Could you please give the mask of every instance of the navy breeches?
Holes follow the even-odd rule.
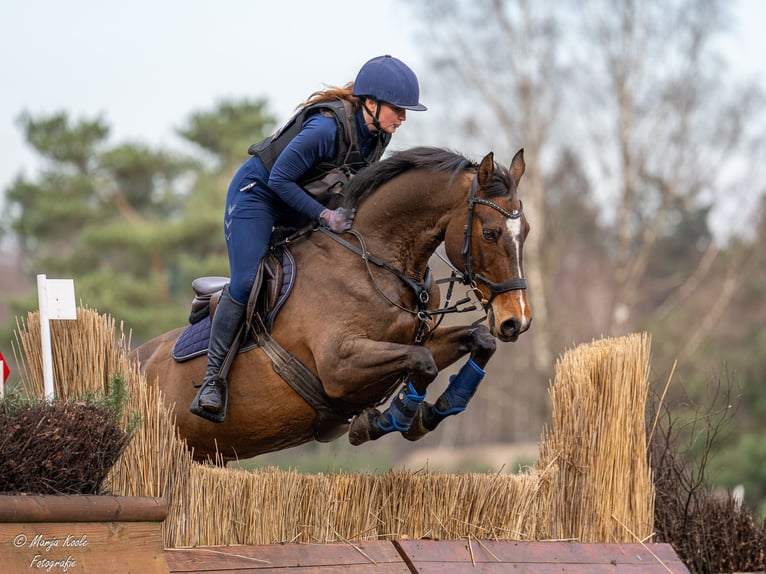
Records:
[[[229,289],[231,297],[243,305],[247,302],[260,262],[267,253],[272,232],[274,226],[300,226],[307,223],[306,218],[300,214],[294,212],[268,189],[260,185],[255,185],[246,191],[241,190],[253,182],[252,174],[247,168],[247,162],[237,173],[233,179],[228,191],[224,217],[224,231],[230,266],[230,282]]]

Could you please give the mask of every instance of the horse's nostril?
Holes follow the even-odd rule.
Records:
[[[504,336],[511,337],[519,334],[521,326],[520,320],[516,318],[512,318],[506,320],[502,322],[501,327],[501,332]]]

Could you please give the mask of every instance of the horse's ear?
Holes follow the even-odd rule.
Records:
[[[486,187],[490,183],[494,173],[494,159],[493,152],[489,152],[482,160],[479,166],[477,175],[479,187]]]
[[[518,186],[520,180],[525,171],[524,151],[522,147],[515,155],[512,160],[510,167],[510,173],[515,185]]]

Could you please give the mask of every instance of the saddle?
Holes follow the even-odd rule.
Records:
[[[239,353],[247,352],[257,347],[261,348],[272,361],[275,371],[318,413],[313,433],[317,441],[326,442],[334,440],[346,432],[350,419],[362,409],[330,399],[325,393],[321,381],[296,358],[286,351],[270,336],[275,319],[293,289],[296,272],[294,255],[284,246],[281,250],[270,252],[263,260],[257,274],[247,307],[248,327],[245,338],[240,344]],[[189,318],[190,326],[179,336],[173,349],[173,359],[182,362],[206,354],[209,341],[212,319],[223,288],[229,281],[228,277],[211,276],[195,279],[192,284],[195,295],[191,307]]]
[[[295,264],[294,257],[288,249],[281,249],[281,258],[272,251],[263,260],[258,272],[261,277],[255,280],[256,285],[260,283],[260,288],[257,294],[256,311],[261,312],[270,333],[275,318],[293,288],[295,276]],[[222,292],[223,288],[229,281],[229,277],[210,276],[196,279],[192,282],[192,288],[195,294],[190,310],[189,323],[194,324],[208,315],[213,316]]]
[[[173,348],[173,358],[180,363],[206,354],[212,320],[224,286],[229,282],[229,278],[220,276],[208,276],[195,279],[192,283],[194,293],[189,316],[190,326],[181,334]],[[270,334],[275,319],[292,290],[295,279],[295,259],[288,249],[282,249],[280,255],[270,252],[263,260],[257,275],[251,299],[255,298],[255,305],[248,305],[248,309],[252,308],[260,317],[259,321]],[[239,352],[245,352],[255,347],[258,343],[249,335],[240,347]]]

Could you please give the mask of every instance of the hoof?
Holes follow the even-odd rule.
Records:
[[[418,409],[414,418],[409,428],[401,433],[404,438],[410,441],[416,441],[422,438],[434,429],[428,427],[425,420],[425,414],[432,411],[432,404],[425,402],[423,402]]]
[[[371,408],[364,411],[354,418],[348,430],[348,435],[350,444],[357,446],[369,441],[379,438],[383,433],[379,428],[375,422],[381,414],[376,408]],[[379,431],[376,434],[375,430]]]
[[[420,439],[427,434],[435,430],[444,417],[436,413],[434,406],[430,403],[424,401],[418,410],[408,430],[401,433],[404,438],[411,441],[415,441]]]

